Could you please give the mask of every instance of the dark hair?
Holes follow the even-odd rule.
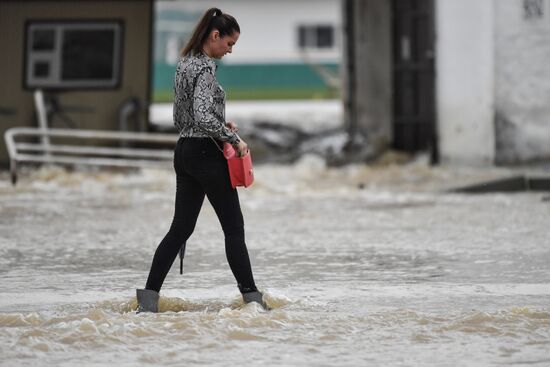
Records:
[[[223,13],[219,8],[209,8],[204,14],[195,28],[191,37],[186,45],[181,52],[181,56],[186,56],[189,54],[196,55],[202,52],[203,45],[210,33],[213,29],[217,29],[222,37],[227,35],[231,35],[235,32],[240,33],[240,28],[235,18],[229,14]]]

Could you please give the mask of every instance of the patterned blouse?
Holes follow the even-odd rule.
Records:
[[[210,137],[222,141],[227,141],[234,145],[240,143],[237,135],[225,126],[225,92],[215,78],[216,66],[214,60],[203,54],[193,55],[189,55],[179,59],[176,69],[174,84],[174,98],[173,115],[174,123],[179,132],[181,137]]]

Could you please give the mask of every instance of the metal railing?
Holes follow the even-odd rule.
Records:
[[[6,130],[4,137],[10,160],[10,167],[11,181],[14,186],[17,181],[17,166],[19,162],[74,164],[119,167],[156,167],[173,160],[173,148],[178,138],[177,134],[90,130],[49,128],[48,119],[48,108],[44,94],[42,90],[36,89],[33,94],[39,128],[17,127]],[[130,147],[129,142],[163,144],[169,146],[169,150]],[[125,120],[131,112],[134,112],[137,106],[130,108],[124,108],[119,117],[125,121],[119,122],[121,128],[128,128]],[[52,138],[70,138],[71,145],[52,144]],[[20,137],[38,137],[39,143],[19,142],[15,141]],[[116,146],[96,145],[97,140],[116,141]],[[79,142],[85,142],[86,140],[95,144],[75,144]]]
[[[73,164],[119,167],[157,167],[172,161],[173,157],[173,149],[178,137],[177,134],[120,132],[114,131],[63,129],[31,128],[21,128],[17,127],[9,129],[5,132],[5,141],[10,160],[10,170],[12,185],[17,183],[17,163],[22,162]],[[51,138],[70,138],[71,142],[91,140],[95,143],[99,140],[116,141],[120,144],[132,142],[162,144],[170,145],[170,149],[135,148],[126,146],[97,146],[70,144],[53,144]],[[18,137],[40,137],[40,143],[17,142]]]

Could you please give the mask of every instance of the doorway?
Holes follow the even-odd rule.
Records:
[[[393,145],[395,149],[413,153],[423,151],[429,151],[432,163],[437,163],[438,157],[435,110],[435,50],[434,21],[434,0],[392,0],[392,12],[393,96],[392,111]]]

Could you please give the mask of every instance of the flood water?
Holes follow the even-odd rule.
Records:
[[[419,166],[373,168],[365,166],[325,169],[320,161],[307,157],[294,166],[257,166],[255,186],[240,191],[248,245],[257,282],[273,311],[265,312],[253,304],[243,305],[225,258],[222,231],[212,209],[206,201],[194,234],[188,243],[183,275],[179,275],[179,261],[175,263],[162,289],[159,314],[136,314],[135,288],[143,288],[154,250],[169,227],[173,212],[174,176],[170,170],[148,170],[131,172],[75,171],[54,168],[26,171],[15,189],[3,178],[0,184],[0,364],[7,366],[102,366],[193,365],[218,366],[250,365],[285,366],[441,366],[550,365],[550,193],[533,193],[469,195],[448,193],[444,189],[489,174]]]

